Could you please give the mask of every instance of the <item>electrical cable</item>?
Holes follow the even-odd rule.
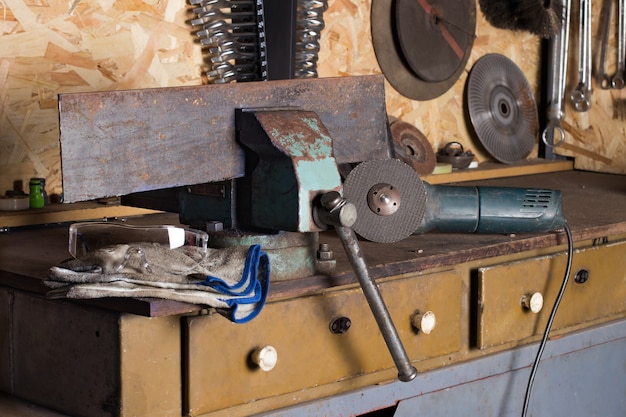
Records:
[[[540,360],[546,345],[549,334],[559,305],[563,297],[569,278],[572,266],[573,250],[573,240],[571,231],[567,223],[564,223],[564,229],[568,242],[568,252],[567,265],[564,278],[560,289],[551,312],[541,341],[539,345],[538,351],[532,367],[525,394],[524,402],[523,406],[522,417],[526,417],[528,410],[533,383],[535,378]]]

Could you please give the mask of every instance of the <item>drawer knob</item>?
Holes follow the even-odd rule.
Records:
[[[413,327],[417,330],[426,334],[430,334],[434,329],[436,325],[436,316],[432,311],[428,311],[424,313],[418,313],[414,315],[411,319],[411,323]]]
[[[262,348],[256,349],[252,354],[252,361],[262,370],[267,372],[272,370],[276,366],[278,358],[276,349],[272,346],[269,345]]]
[[[539,291],[534,293],[528,293],[523,296],[521,300],[521,303],[524,308],[536,314],[542,310],[543,306],[543,296]]]

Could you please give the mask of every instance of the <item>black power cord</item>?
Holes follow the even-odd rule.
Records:
[[[552,325],[559,305],[563,297],[569,278],[572,266],[573,250],[573,240],[571,231],[566,222],[564,228],[568,242],[568,252],[567,265],[564,278],[559,292],[557,296],[548,320],[535,360],[534,360],[530,375],[525,394],[525,397],[523,406],[522,417],[526,417],[528,409],[533,384],[542,355],[545,348]]]

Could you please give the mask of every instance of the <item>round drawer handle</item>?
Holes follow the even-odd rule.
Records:
[[[521,302],[522,306],[533,313],[537,314],[542,310],[543,306],[543,296],[539,291],[534,293],[527,293],[522,297]]]
[[[412,326],[417,330],[425,334],[429,334],[433,331],[436,326],[436,318],[435,314],[431,311],[427,311],[424,313],[417,313],[411,317],[411,322]]]
[[[253,362],[258,365],[260,369],[267,372],[272,370],[276,366],[278,359],[277,351],[273,346],[269,346],[269,345],[262,348],[257,349],[253,352],[251,357]]]

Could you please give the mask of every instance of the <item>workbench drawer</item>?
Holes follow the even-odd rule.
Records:
[[[257,318],[246,324],[233,324],[217,314],[185,318],[187,354],[184,377],[187,413],[194,416],[257,400],[300,391],[309,388],[393,368],[394,364],[360,287],[352,287],[318,294],[269,303]],[[381,283],[379,287],[409,357],[414,361],[440,356],[459,350],[461,334],[460,321],[462,302],[462,276],[453,270],[436,274],[405,277]],[[279,361],[272,370],[263,371],[250,360],[256,350],[268,346],[274,347]],[[437,324],[430,334],[415,330],[411,323],[413,316],[428,311],[435,312]],[[355,385],[349,385],[343,390],[354,389]],[[348,318],[351,325],[346,331]]]
[[[549,316],[562,283],[566,268],[567,254],[562,253],[478,269],[473,284],[475,315],[476,344],[479,349],[511,342],[524,343],[526,339],[543,335]],[[595,320],[626,313],[626,242],[611,244],[574,251],[572,267],[569,281],[554,321],[552,330],[564,328]],[[543,297],[543,306],[537,313],[538,302]]]

